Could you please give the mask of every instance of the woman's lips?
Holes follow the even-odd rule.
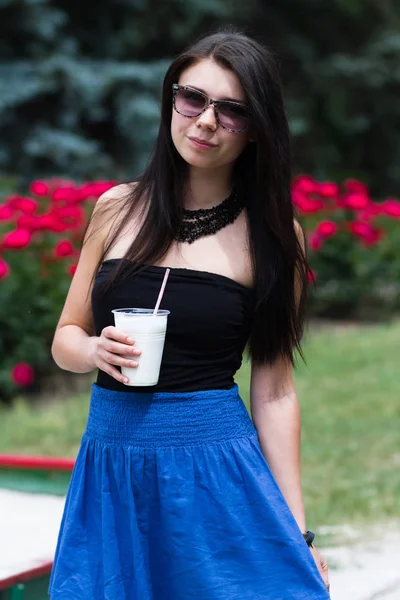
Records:
[[[197,148],[207,150],[217,147],[215,145],[195,137],[190,137],[188,138]]]

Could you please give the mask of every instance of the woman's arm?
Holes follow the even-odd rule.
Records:
[[[116,186],[106,192],[97,200],[89,227],[83,244],[77,268],[71,283],[68,293],[54,336],[52,346],[52,356],[57,365],[62,369],[77,373],[85,373],[96,369],[95,357],[97,339],[95,335],[91,305],[91,287],[92,277],[103,251],[105,242],[110,229],[110,225],[113,221],[115,200],[124,192],[126,186]]]
[[[251,409],[254,423],[257,430],[262,451],[288,504],[301,530],[306,532],[306,521],[301,487],[300,468],[300,450],[301,428],[300,408],[294,385],[292,366],[288,359],[281,357],[276,360],[274,364],[268,365],[253,365],[251,377]],[[296,269],[294,284],[295,304],[299,307],[303,281]],[[305,239],[300,224],[295,220],[294,227],[302,251],[305,256]]]
[[[263,454],[288,505],[301,531],[306,532],[306,518],[301,485],[300,466],[301,420],[299,404],[294,386],[292,365],[286,358],[282,357],[270,365],[252,365],[250,392],[251,411]],[[318,569],[329,591],[329,582],[328,567],[326,561],[313,544],[310,549]],[[300,298],[302,282],[298,274],[295,280],[294,291],[298,306]],[[295,228],[301,247],[305,253],[305,242],[303,233],[299,224],[295,221]]]
[[[291,364],[281,358],[272,365],[253,365],[251,374],[250,397],[252,418],[257,431],[262,451],[288,505],[302,532],[306,532],[306,520],[301,488],[300,467],[300,454],[301,422],[299,405],[294,386]]]
[[[300,410],[294,386],[291,367],[281,359],[271,366],[253,367],[251,378],[251,408],[253,420],[258,433],[262,451],[281,491],[300,529],[304,533],[306,529],[306,519],[303,501],[300,478]],[[329,579],[327,563],[313,544],[310,550],[320,573],[329,591]]]

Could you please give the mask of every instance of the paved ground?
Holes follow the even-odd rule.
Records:
[[[0,489],[0,580],[24,571],[32,569],[53,560],[57,537],[65,498],[38,494],[31,494],[11,491]]]
[[[341,545],[323,550],[330,566],[331,600],[400,600],[400,529],[398,524],[393,524],[367,533],[353,531],[353,540],[348,540],[345,545]]]
[[[343,544],[321,549],[330,564],[331,600],[400,600],[400,524],[396,523],[374,531],[362,532],[349,527],[331,528],[319,533],[329,534],[334,539],[344,540]],[[36,495],[0,490],[0,579],[5,578],[16,572],[30,568],[52,559],[54,551],[64,503],[64,499],[53,496]]]

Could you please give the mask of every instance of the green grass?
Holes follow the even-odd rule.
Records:
[[[399,360],[400,322],[389,325],[359,328],[314,330],[306,339],[305,350],[308,366],[301,365],[296,373],[296,386],[302,409],[303,433],[302,460],[303,487],[310,526],[324,524],[355,523],[359,521],[379,521],[399,516],[400,512],[400,427]],[[0,452],[75,456],[84,427],[88,406],[88,393],[38,408],[31,408],[21,399],[12,411],[0,410]],[[244,365],[237,378],[244,400],[248,404],[249,365]]]

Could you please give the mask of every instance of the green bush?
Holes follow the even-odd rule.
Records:
[[[400,263],[396,258],[400,253],[400,202],[393,197],[378,203],[371,198],[367,186],[355,180],[348,180],[341,186],[331,182],[320,183],[307,176],[301,176],[294,182],[292,191],[293,201],[297,209],[300,221],[307,235],[310,261],[315,282],[311,300],[311,315],[336,318],[384,319],[400,308]]]

